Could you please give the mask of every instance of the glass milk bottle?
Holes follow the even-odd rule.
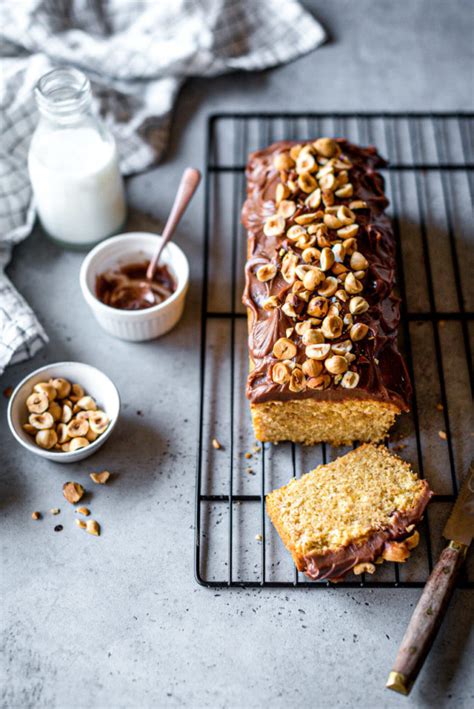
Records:
[[[89,80],[82,72],[71,68],[59,68],[48,73],[39,80],[35,90],[35,96],[40,116],[39,122],[31,142],[28,159],[29,172],[38,214],[44,229],[52,239],[69,248],[84,248],[118,232],[125,221],[126,210],[122,177],[119,171],[116,145],[112,136],[103,124],[92,112],[92,94]]]

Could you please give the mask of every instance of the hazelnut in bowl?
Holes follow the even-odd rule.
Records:
[[[93,366],[78,362],[59,362],[36,369],[22,380],[15,389],[10,399],[7,413],[9,426],[14,437],[23,447],[41,457],[60,463],[71,463],[87,458],[99,449],[111,435],[118,419],[120,408],[120,397],[117,389],[109,377]]]

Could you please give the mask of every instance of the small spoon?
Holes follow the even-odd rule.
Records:
[[[162,240],[150,262],[147,269],[146,276],[147,280],[152,281],[153,279],[163,250],[173,235],[176,228],[199,184],[201,178],[201,174],[199,170],[195,168],[186,168],[183,174],[175,199],[174,203],[162,234]]]

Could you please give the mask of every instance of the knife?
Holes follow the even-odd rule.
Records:
[[[392,670],[389,675],[386,687],[404,695],[408,695],[435,639],[456,584],[457,577],[474,534],[474,466],[472,462],[469,471],[443,531],[443,536],[450,541],[441,554],[425,586],[402,641]]]

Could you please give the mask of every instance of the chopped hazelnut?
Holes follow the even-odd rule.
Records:
[[[273,381],[278,384],[282,384],[290,380],[291,374],[289,367],[285,364],[281,362],[276,362],[272,367],[271,372],[271,376]]]
[[[83,486],[76,482],[68,482],[63,485],[63,494],[66,500],[72,504],[78,503],[83,496],[85,492]]]
[[[104,484],[107,482],[111,475],[109,471],[101,471],[103,472],[95,473],[91,473],[89,476],[94,483],[99,484]]]
[[[88,520],[86,523],[86,530],[89,534],[97,536],[100,536],[100,527],[97,521],[93,520]]]
[[[409,555],[409,550],[404,542],[387,542],[382,555],[385,561],[390,561],[400,563],[404,562],[408,559]]]
[[[330,138],[324,137],[316,140],[313,144],[314,147],[319,154],[326,158],[331,158],[338,153],[338,147],[337,142]]]
[[[274,215],[267,218],[264,225],[264,231],[265,235],[270,236],[277,236],[283,233],[285,226],[285,219],[280,215]]]
[[[405,539],[404,543],[408,550],[411,550],[417,547],[419,543],[420,537],[419,532],[415,530],[411,536]]]
[[[266,282],[274,278],[277,273],[277,269],[275,265],[271,263],[263,265],[258,268],[256,273],[257,279],[261,282]]]
[[[283,217],[284,219],[288,219],[292,217],[296,210],[296,204],[293,200],[282,199],[279,203],[278,211],[278,215]]]
[[[295,165],[295,163],[288,153],[282,152],[277,155],[274,159],[274,166],[276,170],[281,171],[287,171],[292,169]]]
[[[374,573],[376,569],[374,564],[366,562],[367,563],[360,563],[354,566],[353,568],[353,572],[355,575],[359,575],[363,573],[367,573],[372,574]]]
[[[290,359],[296,355],[297,351],[296,345],[292,341],[287,338],[279,338],[275,343],[273,347],[273,355],[278,359]]]

